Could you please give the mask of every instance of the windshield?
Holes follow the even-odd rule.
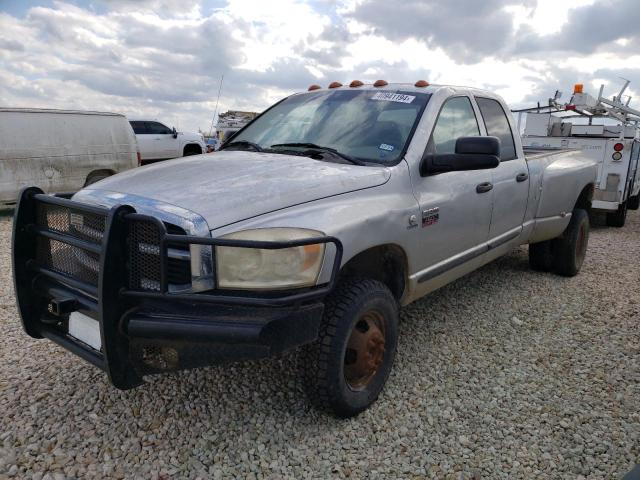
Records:
[[[333,149],[343,155],[368,162],[393,163],[399,161],[431,94],[417,92],[356,90],[336,90],[312,92],[291,96],[270,109],[232,139],[229,143],[242,142],[253,145],[253,148],[272,151],[311,148],[311,146]]]

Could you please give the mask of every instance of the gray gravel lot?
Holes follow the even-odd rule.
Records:
[[[339,420],[320,414],[307,405],[296,372],[296,357],[204,369],[151,379],[144,387],[122,393],[109,385],[103,373],[50,342],[32,340],[22,332],[13,299],[10,260],[11,219],[0,215],[0,476],[43,478],[300,478],[304,477],[399,478],[621,478],[640,458],[640,214],[632,211],[625,229],[593,228],[586,262],[580,275],[571,279],[529,271],[524,247],[403,310],[399,354],[386,391],[374,407],[354,420]]]

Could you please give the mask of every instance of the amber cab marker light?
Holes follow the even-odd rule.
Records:
[[[421,88],[424,87],[428,87],[429,85],[430,84],[426,81],[424,80],[420,80],[416,82],[414,86],[417,87]]]
[[[583,84],[575,84],[574,87],[574,94],[582,94],[583,92]]]
[[[321,86],[316,84],[314,84],[308,87],[308,91],[312,91],[316,90],[321,89]]]
[[[372,85],[375,87],[383,87],[388,85],[388,82],[385,80],[378,80]]]
[[[335,81],[331,83],[328,88],[330,88],[330,89],[342,87],[342,84],[339,82]]]
[[[350,84],[349,86],[353,88],[362,86],[363,85],[364,85],[362,81],[358,80],[353,80]]]

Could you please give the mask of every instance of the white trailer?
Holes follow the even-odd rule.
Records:
[[[640,155],[640,112],[629,107],[630,97],[626,102],[622,102],[623,94],[629,82],[627,81],[619,94],[612,99],[602,97],[602,86],[598,98],[585,93],[581,84],[576,85],[570,102],[566,104],[559,104],[559,92],[549,101],[549,105],[514,111],[520,114],[517,122],[520,127],[523,115],[526,115],[526,123],[522,139],[524,147],[538,149],[576,148],[598,163],[598,176],[592,204],[594,210],[605,212],[607,217],[607,225],[621,227],[625,224],[627,209],[638,209],[640,205],[640,169],[638,164]]]

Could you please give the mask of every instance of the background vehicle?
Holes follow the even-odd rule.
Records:
[[[640,170],[638,165],[640,153],[640,111],[629,107],[630,98],[623,102],[623,95],[629,82],[627,81],[618,95],[611,99],[607,99],[602,96],[603,86],[597,98],[583,92],[583,85],[577,83],[571,100],[566,104],[558,103],[559,94],[554,98],[549,100],[549,106],[530,109],[519,110],[520,115],[526,114],[526,124],[522,140],[525,147],[539,148],[579,148],[586,157],[595,160],[598,164],[598,176],[593,203],[594,210],[606,213],[608,226],[623,227],[628,209],[637,209],[640,205]]]
[[[138,166],[136,139],[124,115],[111,113],[36,109],[0,108],[0,203],[16,202],[20,189],[28,185],[36,185],[45,192],[72,192],[106,177]]]
[[[392,367],[398,338],[398,307],[409,303],[521,245],[530,243],[530,266],[571,277],[579,272],[586,254],[589,229],[588,213],[598,168],[577,150],[534,153],[525,157],[513,120],[501,98],[491,92],[461,87],[397,84],[379,81],[371,87],[355,81],[347,88],[334,83],[327,90],[313,85],[307,93],[293,95],[273,106],[221,147],[219,153],[148,166],[80,191],[71,201],[42,195],[32,188],[24,191],[16,216],[13,255],[18,304],[27,334],[50,338],[107,371],[114,386],[129,389],[141,383],[143,374],[278,354],[302,346],[304,378],[312,400],[340,416],[354,416],[369,406],[380,394]],[[68,230],[51,233],[59,217],[71,218]],[[40,237],[62,243],[66,248],[41,246]]]
[[[217,135],[220,141],[226,141],[234,134],[254,119],[259,114],[255,112],[251,112],[232,110],[220,114],[216,126]]]
[[[217,138],[210,138],[206,140],[206,149],[207,153],[210,153],[216,150],[217,150],[219,143]]]
[[[142,165],[157,161],[193,155],[198,155],[206,152],[206,148],[203,137],[200,133],[179,132],[174,128],[170,128],[163,124],[155,120],[137,119],[131,119],[130,122],[137,139],[140,150]]]

